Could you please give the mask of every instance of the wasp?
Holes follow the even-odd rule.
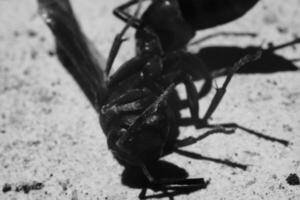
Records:
[[[191,145],[199,140],[192,137],[181,140],[177,139],[178,135],[175,130],[178,122],[177,115],[177,108],[174,104],[176,93],[175,87],[182,82],[186,86],[188,105],[194,122],[199,128],[206,127],[213,128],[205,134],[221,132],[229,134],[235,131],[224,126],[217,126],[208,124],[208,120],[217,107],[225,93],[227,87],[235,72],[242,66],[249,62],[256,60],[261,56],[261,52],[243,57],[233,65],[228,74],[223,85],[217,91],[203,118],[198,117],[198,100],[206,95],[211,86],[211,78],[201,63],[195,57],[188,53],[180,51],[166,51],[159,35],[150,26],[139,30],[143,44],[139,46],[140,51],[132,58],[120,66],[114,74],[110,75],[110,69],[114,59],[123,40],[123,36],[128,28],[134,24],[139,10],[129,19],[121,32],[117,35],[106,64],[101,59],[101,55],[83,33],[76,19],[69,0],[38,0],[39,6],[39,11],[55,37],[57,55],[63,65],[70,73],[82,89],[94,108],[98,112],[101,126],[107,138],[107,143],[115,158],[124,166],[135,166],[140,168],[149,181],[149,187],[166,190],[167,186],[174,185],[186,185],[200,188],[208,182],[201,178],[178,180],[156,180],[147,167],[169,153],[178,152],[180,147]],[[192,79],[194,67],[201,65],[204,84],[198,93]]]

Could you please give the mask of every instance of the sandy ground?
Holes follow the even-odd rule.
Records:
[[[77,85],[59,63],[54,53],[54,42],[51,34],[37,14],[37,6],[35,0],[0,0],[0,153],[0,189],[6,184],[18,185],[26,183],[40,182],[44,185],[43,189],[31,191],[27,194],[21,191],[0,192],[0,199],[8,200],[27,199],[58,199],[62,200],[77,196],[79,200],[96,199],[116,200],[121,199],[136,199],[140,191],[122,185],[120,179],[123,169],[113,158],[106,145],[106,141],[98,122],[97,115]],[[278,143],[263,140],[239,130],[233,135],[213,135],[185,149],[213,157],[225,159],[249,165],[246,171],[206,161],[199,161],[173,154],[164,158],[189,172],[189,177],[203,177],[211,182],[207,188],[190,194],[178,196],[174,199],[227,199],[288,199],[293,200],[300,199],[300,186],[289,185],[285,179],[293,172],[300,176],[300,72],[275,72],[277,73],[236,75],[231,83],[226,96],[214,116],[213,122],[236,122],[271,136],[287,140],[291,143],[286,147]],[[243,37],[218,37],[203,43],[201,47],[213,45],[231,45],[243,47],[250,45],[265,45],[269,42],[280,44],[291,40],[300,33],[300,0],[263,0],[245,16],[234,23],[199,32],[198,37],[222,31],[254,32],[258,34],[257,38]],[[91,0],[87,1],[73,0],[73,6],[84,30],[103,55],[107,55],[114,36],[120,30],[122,23],[111,15],[112,9],[123,1],[119,0],[101,1]],[[131,39],[123,48],[116,62],[116,67],[133,55],[133,43]],[[288,59],[300,58],[300,44],[277,52]],[[182,136],[199,135],[203,132],[192,127],[181,128]],[[206,99],[201,102],[202,109],[210,100]]]

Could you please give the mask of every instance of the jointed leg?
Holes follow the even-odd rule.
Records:
[[[173,83],[171,84],[170,84],[160,96],[147,108],[143,111],[143,112],[135,121],[129,128],[128,130],[128,134],[134,130],[138,128],[138,127],[143,125],[143,121],[144,122],[146,117],[151,115],[154,114],[161,105],[161,104],[165,102],[165,101],[169,95],[174,89],[176,85]]]
[[[182,58],[175,68],[179,68],[176,72],[172,71],[162,77],[169,82],[181,83],[180,82],[184,83],[186,90],[187,96],[187,100],[181,102],[186,104],[183,106],[188,106],[191,114],[191,120],[194,125],[198,126],[203,121],[199,117],[199,99],[206,95],[209,91],[211,87],[211,82],[212,82],[211,78],[206,70],[206,68],[203,62],[194,56],[190,54],[181,54]],[[196,87],[193,81],[193,77],[192,76],[199,72],[194,70],[197,68],[201,68],[201,76],[203,76],[205,82],[199,92],[198,92]],[[185,67],[181,69],[181,66]]]
[[[103,106],[102,107],[101,112],[105,115],[110,115],[107,113],[113,113],[132,112],[140,111],[146,109],[149,104],[151,100],[151,98],[145,97],[146,92],[142,91],[143,90],[138,91],[134,91],[132,90],[123,95],[119,98],[114,100],[113,99],[114,103],[110,103]]]
[[[211,161],[229,166],[231,167],[238,168],[245,170],[247,169],[247,165],[237,163],[226,160],[204,156],[200,154],[180,149],[182,147],[188,146],[194,144],[200,140],[212,134],[216,133],[220,133],[231,134],[235,132],[235,127],[226,127],[215,125],[214,127],[212,124],[213,129],[209,131],[198,137],[189,137],[185,139],[177,141],[174,148],[174,152],[175,152],[181,155],[195,159],[206,160]]]
[[[226,91],[226,89],[235,72],[241,68],[241,67],[250,62],[252,62],[260,58],[262,53],[263,52],[259,51],[254,54],[245,56],[235,63],[233,67],[229,70],[228,74],[221,88],[216,88],[216,93],[211,102],[210,105],[203,118],[203,123],[207,125],[207,121],[211,116],[219,104],[223,97]]]
[[[256,136],[263,139],[279,143],[285,146],[289,146],[289,142],[286,140],[276,138],[266,135],[237,124],[235,123],[223,123],[219,124],[209,124],[204,127],[210,128],[214,129],[210,130],[203,134],[197,137],[188,137],[184,139],[180,140],[177,141],[175,145],[175,151],[179,148],[187,146],[194,144],[210,135],[217,133],[233,134],[235,131],[235,129],[240,129],[247,132],[248,133]]]
[[[128,29],[130,27],[133,25],[139,12],[141,5],[141,0],[135,0],[136,2],[134,3],[138,3],[138,6],[133,16],[130,16],[126,22],[126,24],[120,33],[116,35],[116,36],[114,39],[113,44],[110,51],[108,58],[107,65],[105,71],[106,74],[109,75],[112,65],[119,50],[122,43],[123,42],[127,40],[123,38],[123,37],[125,33]]]
[[[147,117],[148,117],[154,114],[165,101],[170,93],[174,90],[175,85],[174,83],[169,85],[163,93],[149,106],[145,108],[146,107],[129,106],[121,107],[120,105],[117,109],[122,109],[117,111],[116,108],[108,108],[107,111],[113,113],[120,111],[123,111],[128,108],[132,111],[137,111],[136,109],[140,110],[144,110],[138,117],[134,119],[134,121],[130,123],[128,129],[123,133],[120,141],[119,144],[122,144],[123,141],[128,141],[126,140],[130,137],[134,137],[134,134],[138,134],[140,132],[135,131],[145,124],[146,124]],[[140,106],[142,102],[137,102],[139,101],[143,101],[143,98],[142,100],[138,100],[136,101]],[[135,110],[132,110],[132,107],[134,107]]]
[[[197,124],[199,121],[200,120],[199,115],[199,108],[198,95],[197,90],[194,84],[191,76],[190,75],[186,75],[182,78],[184,79],[183,81],[186,89],[187,97],[188,104],[191,115],[191,117],[194,123]]]
[[[221,124],[210,124],[207,126],[211,127],[220,126],[226,128],[230,128],[237,129],[237,128],[247,132],[248,133],[256,136],[260,138],[274,142],[277,142],[285,146],[288,146],[289,144],[290,143],[286,140],[276,138],[268,136],[258,132],[245,127],[235,123],[223,123]]]
[[[212,84],[212,78],[207,66],[206,65],[200,58],[194,55],[189,53],[185,53],[183,56],[184,62],[187,64],[185,65],[181,65],[184,66],[185,71],[192,76],[197,76],[198,73],[203,79],[205,81],[201,89],[198,93],[198,100],[206,95],[207,95],[211,88]]]
[[[191,75],[184,73],[183,73],[179,70],[175,71],[163,76],[163,80],[166,82],[172,82],[176,84],[182,83],[185,85],[187,96],[187,98],[185,106],[188,106],[190,111],[191,116],[192,124],[197,125],[201,122],[200,118],[199,117],[199,101],[198,103],[199,97],[199,93],[197,92],[197,88],[196,88]]]
[[[198,94],[197,90],[193,82],[192,77],[191,75],[184,73],[180,70],[179,70],[168,73],[162,77],[164,78],[162,78],[164,82],[169,82],[173,83],[178,84],[182,82],[185,86],[187,95],[187,106],[189,107],[192,119],[195,124],[199,123],[200,118],[199,117],[199,111]]]
[[[115,105],[113,104],[119,105],[134,101],[142,98],[149,94],[149,91],[145,89],[132,89],[125,92],[125,93],[118,97],[110,101],[108,104],[104,105],[106,108],[106,106],[110,106]]]
[[[187,96],[187,100],[191,115],[192,120],[195,125],[198,126],[202,121],[199,116],[199,99],[205,96],[209,91],[211,87],[211,78],[207,75],[204,80],[205,81],[200,91],[198,93],[196,88],[191,75],[186,74],[183,79],[183,82],[186,88]]]
[[[173,151],[180,155],[195,159],[202,160],[212,161],[213,162],[226,165],[230,167],[237,168],[241,168],[239,169],[245,170],[247,169],[247,165],[242,164],[234,162],[232,162],[228,160],[224,160],[216,158],[215,158],[204,156],[200,154],[180,149],[177,149]]]
[[[128,23],[129,20],[133,18],[134,17],[125,11],[125,10],[131,6],[135,4],[139,3],[139,1],[146,1],[144,0],[131,0],[121,5],[114,9],[113,13],[116,17],[120,19],[126,23]],[[134,18],[133,23],[130,25],[135,28],[141,27],[140,26],[141,23],[140,20],[135,17]]]
[[[257,34],[252,32],[220,32],[212,34],[211,34],[201,38],[191,43],[190,45],[198,45],[203,42],[204,42],[209,39],[221,36],[233,36],[235,37],[240,36],[257,37]]]
[[[203,97],[210,91],[211,87],[212,80],[209,73],[208,74],[207,68],[201,59],[189,53],[184,52],[180,52],[180,54],[173,55],[176,57],[170,57],[169,60],[176,60],[175,64],[170,62],[169,66],[165,67],[170,70],[162,78],[170,82],[180,83],[180,82],[184,83],[186,90],[187,95],[187,99],[180,103],[185,104],[184,107],[188,106],[190,110],[192,121],[193,124],[197,126],[201,123],[199,116],[199,99]],[[203,78],[204,82],[202,87],[199,92],[197,90],[193,81],[193,76],[199,76]],[[174,69],[176,70],[174,74]]]
[[[215,125],[217,126],[212,126],[213,128],[214,129],[210,130],[203,134],[197,137],[188,137],[182,140],[178,140],[175,145],[175,148],[179,148],[187,146],[194,144],[203,139],[209,136],[210,135],[217,133],[220,133],[231,134],[235,132],[235,128],[237,127],[224,127],[221,125]],[[226,129],[227,128],[229,129]]]

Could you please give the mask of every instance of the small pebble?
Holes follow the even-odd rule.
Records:
[[[298,176],[295,174],[290,174],[287,178],[286,180],[289,185],[300,185],[300,181]]]

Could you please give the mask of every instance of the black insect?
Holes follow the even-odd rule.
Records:
[[[159,39],[162,47],[165,52],[172,51],[184,48],[189,41],[194,37],[196,31],[212,27],[226,23],[236,19],[242,16],[256,4],[259,0],[247,0],[243,1],[239,0],[152,0],[150,5],[142,15],[140,19],[135,18],[131,26],[135,27],[137,30],[136,36],[137,42],[137,52],[144,47],[144,28],[149,27],[155,32]],[[118,7],[114,10],[114,14],[126,23],[133,18],[126,10],[140,1],[138,0],[131,0]]]
[[[108,66],[107,70],[110,70],[120,45],[123,41],[122,36],[129,26],[136,28],[136,51],[137,55],[148,51],[151,55],[158,53],[165,57],[164,69],[168,69],[173,72],[174,63],[179,63],[184,57],[194,64],[188,64],[189,68],[185,69],[194,77],[201,78],[205,77],[206,81],[211,78],[204,63],[194,55],[185,52],[185,48],[187,44],[195,35],[196,31],[216,26],[229,22],[242,16],[258,2],[258,0],[249,0],[245,1],[233,0],[152,0],[150,4],[140,18],[134,16],[128,12],[128,8],[134,5],[146,1],[144,0],[130,0],[114,9],[114,14],[128,25],[115,39],[111,54],[108,58]],[[200,96],[204,96],[209,90],[211,86],[211,82],[207,81]],[[154,45],[160,43],[159,47]],[[186,63],[187,61],[182,62]]]
[[[161,45],[160,39],[152,29],[147,27],[139,30],[145,45],[141,46],[139,53],[134,57],[120,66],[114,74],[110,75],[110,68],[120,45],[124,34],[128,27],[135,23],[135,17],[137,13],[130,19],[115,41],[106,65],[99,59],[100,55],[81,31],[68,0],[38,0],[41,15],[54,34],[56,41],[57,54],[64,66],[76,80],[100,116],[101,126],[107,138],[108,147],[119,162],[126,166],[136,166],[141,168],[149,183],[149,187],[165,190],[171,185],[186,185],[200,188],[205,186],[206,182],[202,178],[178,180],[158,180],[154,178],[148,168],[151,163],[155,162],[163,156],[174,151],[180,152],[179,148],[196,142],[200,139],[192,137],[179,141],[175,130],[178,126],[177,111],[173,98],[176,94],[175,86],[182,82],[186,87],[189,108],[192,116],[192,120],[199,128],[206,127],[212,128],[206,135],[217,132],[232,133],[236,125],[229,124],[222,126],[209,125],[207,121],[217,107],[223,96],[227,86],[236,70],[246,63],[255,60],[260,57],[260,52],[253,55],[248,55],[239,60],[230,70],[222,87],[218,89],[204,117],[200,119],[198,115],[198,100],[204,96],[210,88],[211,79],[205,68],[197,58],[187,52],[165,52]],[[202,89],[198,92],[192,80],[194,66],[203,67],[202,74],[204,81]],[[244,168],[246,167],[232,163],[230,164],[236,167]]]

